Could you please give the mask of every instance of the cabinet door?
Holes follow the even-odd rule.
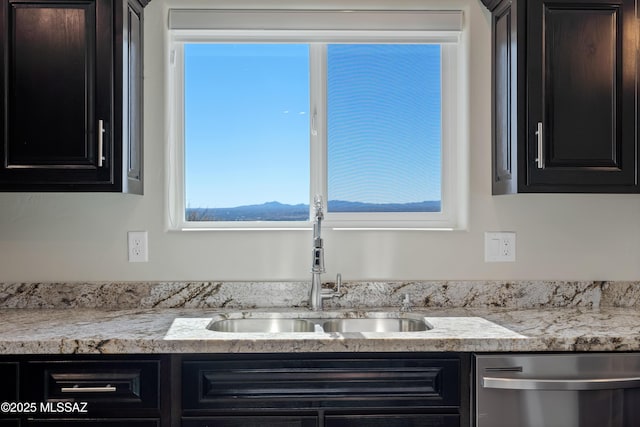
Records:
[[[318,418],[314,416],[229,416],[227,417],[224,416],[220,417],[192,418],[183,418],[182,427],[318,427]]]
[[[19,370],[17,362],[0,362],[0,377],[2,381],[0,389],[0,402],[18,402],[18,374]]]
[[[142,10],[134,3],[128,3],[126,12],[127,16],[127,27],[124,33],[127,38],[125,45],[127,49],[127,67],[123,67],[127,73],[124,77],[129,86],[124,92],[129,94],[126,101],[126,114],[122,115],[126,117],[127,125],[122,128],[126,135],[122,138],[127,141],[126,168],[126,179],[132,191],[142,195],[142,178],[143,134],[142,125],[143,121],[142,112],[143,105],[142,78],[143,51]]]
[[[412,415],[398,414],[394,415],[386,414],[377,414],[373,415],[354,415],[326,416],[325,421],[325,427],[460,427],[460,419],[458,415],[448,414],[416,414]]]
[[[17,362],[0,362],[0,377],[1,381],[0,392],[0,402],[19,402],[18,389],[19,379],[18,381],[19,365]],[[20,422],[17,418],[22,414],[18,413],[0,412],[0,417],[13,418],[11,419],[0,419],[0,427],[16,427],[20,426]]]
[[[137,0],[123,1],[122,8],[116,9],[116,22],[122,22],[122,43],[116,42],[115,69],[123,72],[115,74],[114,154],[116,158],[121,158],[121,162],[114,165],[117,173],[121,173],[122,187],[123,192],[143,194],[143,95],[142,79],[143,69],[143,7]],[[120,46],[123,50],[119,56]]]
[[[493,194],[508,194],[517,192],[518,176],[517,147],[518,135],[525,123],[524,119],[518,113],[524,100],[524,79],[523,66],[524,52],[523,37],[518,37],[518,29],[526,27],[521,22],[525,13],[520,13],[518,1],[502,0],[492,12],[492,59],[493,63],[492,78],[493,93],[492,98],[492,190]]]
[[[109,420],[101,419],[94,419],[78,420],[66,419],[64,420],[27,420],[23,425],[35,427],[64,427],[68,426],[81,427],[113,427],[117,426],[134,427],[160,427],[159,420],[122,419],[113,419]]]
[[[110,0],[44,0],[28,1],[13,0],[1,2],[0,13],[3,29],[1,33],[4,62],[2,69],[2,105],[1,136],[4,143],[0,152],[0,190],[55,190],[74,185],[91,190],[112,182],[111,106],[113,71],[113,8]]]
[[[529,0],[527,4],[527,78],[528,116],[526,142],[527,191],[608,192],[636,192],[636,67],[637,23],[635,19],[635,0]]]

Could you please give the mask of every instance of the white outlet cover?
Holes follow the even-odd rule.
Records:
[[[128,262],[148,262],[148,235],[147,231],[128,231]]]
[[[485,232],[485,262],[515,262],[516,258],[516,232]]]

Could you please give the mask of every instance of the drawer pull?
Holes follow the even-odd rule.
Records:
[[[117,390],[115,386],[108,385],[101,387],[80,387],[76,385],[72,387],[62,387],[61,390],[62,393],[91,393],[112,392],[116,392]]]

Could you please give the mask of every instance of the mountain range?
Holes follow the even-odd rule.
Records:
[[[306,221],[309,217],[309,204],[299,204],[291,205],[274,201],[261,204],[224,208],[187,208],[186,213],[187,221]],[[440,212],[441,201],[429,201],[410,203],[395,203],[383,204],[329,200],[328,207],[329,212]]]

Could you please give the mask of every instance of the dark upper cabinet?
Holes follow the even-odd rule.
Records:
[[[500,1],[482,0],[492,11],[493,108],[492,129],[493,139],[492,166],[493,194],[525,192],[600,192],[623,193],[640,191],[637,179],[638,157],[638,141],[636,125],[638,114],[636,90],[637,74],[637,25],[635,16],[636,0],[506,0]]]
[[[142,11],[148,0],[3,0],[0,5],[0,19],[3,28],[0,34],[2,57],[0,96],[5,101],[1,105],[0,134],[3,144],[0,153],[0,191],[117,191],[142,194]]]

